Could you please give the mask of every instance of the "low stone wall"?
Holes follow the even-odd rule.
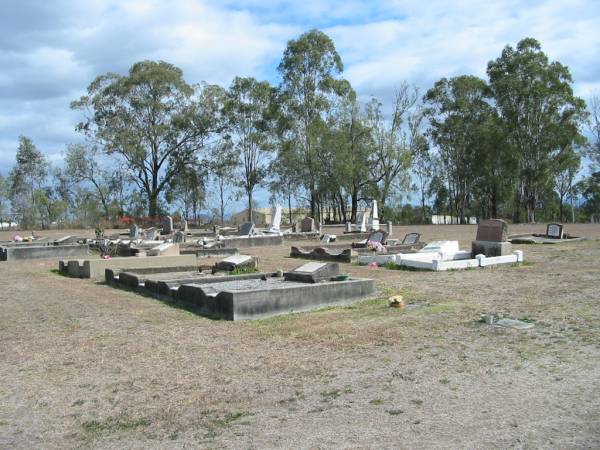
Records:
[[[89,246],[85,244],[43,245],[27,244],[19,245],[0,247],[0,261],[28,260],[31,259],[48,259],[70,257],[81,257],[89,255]]]
[[[225,238],[218,244],[225,248],[244,248],[265,246],[282,245],[283,243],[283,237],[280,235],[267,235],[263,236],[239,237]]]
[[[59,268],[60,271],[74,277],[81,278],[85,278],[104,279],[106,268],[117,269],[148,268],[162,268],[171,266],[175,266],[183,270],[197,268],[197,257],[193,254],[188,255],[168,256],[142,257],[123,257],[107,259],[96,259],[59,261]]]

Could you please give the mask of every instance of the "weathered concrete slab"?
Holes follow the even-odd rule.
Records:
[[[176,294],[179,301],[195,308],[199,313],[210,317],[228,320],[244,320],[268,317],[276,315],[312,310],[333,305],[348,304],[372,295],[375,291],[374,280],[368,279],[354,279],[343,281],[324,282],[315,284],[285,281],[280,278],[269,278],[265,280],[247,280],[243,282],[232,282],[207,284],[190,284],[179,287]]]
[[[48,259],[70,257],[81,257],[88,256],[90,247],[86,244],[41,245],[31,244],[22,244],[24,245],[6,246],[0,247],[0,261],[10,261],[36,259]]]
[[[131,257],[123,257],[108,259],[91,259],[71,261],[59,261],[59,271],[66,272],[71,276],[81,278],[88,278],[101,279],[105,277],[105,269],[116,269],[147,268],[163,268],[169,266],[184,267],[193,268],[197,267],[197,259],[195,255],[191,254],[189,255],[167,256],[161,256],[141,258]]]

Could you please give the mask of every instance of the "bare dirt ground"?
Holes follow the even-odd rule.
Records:
[[[49,271],[58,267],[55,261],[35,261],[0,264],[0,448],[34,448],[411,448],[482,448],[600,448],[600,225],[566,225],[566,231],[592,240],[555,245],[514,246],[525,251],[526,265],[438,273],[399,271],[343,265],[344,272],[378,279],[379,297],[346,307],[240,323],[210,320],[145,297],[86,280],[68,279]],[[475,236],[475,226],[394,227],[395,237],[414,230],[422,232],[424,240],[459,239],[464,249]],[[263,270],[290,269],[302,263],[288,257],[289,245],[256,249]],[[478,322],[481,313],[494,313],[534,321],[535,327],[528,331],[498,329]],[[403,310],[387,307],[387,296],[400,292],[408,302],[424,306]],[[544,232],[545,226],[510,226],[510,233]],[[1,240],[13,233],[0,233]]]

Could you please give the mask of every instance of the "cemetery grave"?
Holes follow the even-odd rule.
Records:
[[[358,257],[359,264],[366,265],[372,264],[379,265],[388,265],[423,270],[442,271],[492,266],[502,264],[523,263],[523,252],[519,250],[513,252],[511,243],[507,241],[507,226],[505,221],[495,219],[491,219],[478,224],[476,240],[472,241],[472,247],[470,251],[460,250],[458,241],[435,241],[428,244],[416,253],[406,253],[367,255]]]
[[[312,310],[331,305],[347,304],[367,297],[375,293],[374,280],[340,276],[338,263],[308,263],[286,273],[282,277],[275,273],[253,273],[238,275],[227,275],[218,270],[230,271],[235,267],[251,262],[256,263],[254,258],[237,255],[219,263],[210,271],[182,271],[166,268],[159,272],[133,268],[128,270],[106,269],[106,281],[111,285],[129,288],[161,299],[175,302],[186,306],[199,314],[209,317],[235,321],[267,317],[295,312]]]
[[[4,241],[0,242],[0,261],[11,261],[33,259],[48,259],[66,257],[88,256],[90,248],[88,244],[84,243],[80,243],[78,238],[73,236],[64,236],[48,242],[46,238],[27,239],[26,241],[20,240]]]
[[[324,244],[312,246],[291,246],[290,256],[296,258],[302,258],[326,261],[351,262],[356,260],[360,255],[368,255],[374,253],[386,253],[414,252],[424,247],[425,243],[420,241],[420,233],[408,233],[400,244],[397,239],[387,239],[388,233],[383,230],[377,230],[370,233],[364,240],[347,244],[342,243],[330,244]]]
[[[517,244],[556,244],[581,240],[585,240],[585,237],[581,237],[573,236],[563,231],[563,224],[551,223],[547,225],[545,234],[540,234],[534,233],[530,234],[514,235],[510,236],[510,242]]]

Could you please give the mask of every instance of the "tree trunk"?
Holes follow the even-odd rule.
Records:
[[[252,192],[250,189],[248,192],[247,190],[248,200],[248,220],[249,222],[253,222],[253,205]]]
[[[154,192],[150,192],[148,200],[149,204],[148,213],[149,217],[154,218],[156,218],[158,214],[158,198],[157,200],[158,193]]]

